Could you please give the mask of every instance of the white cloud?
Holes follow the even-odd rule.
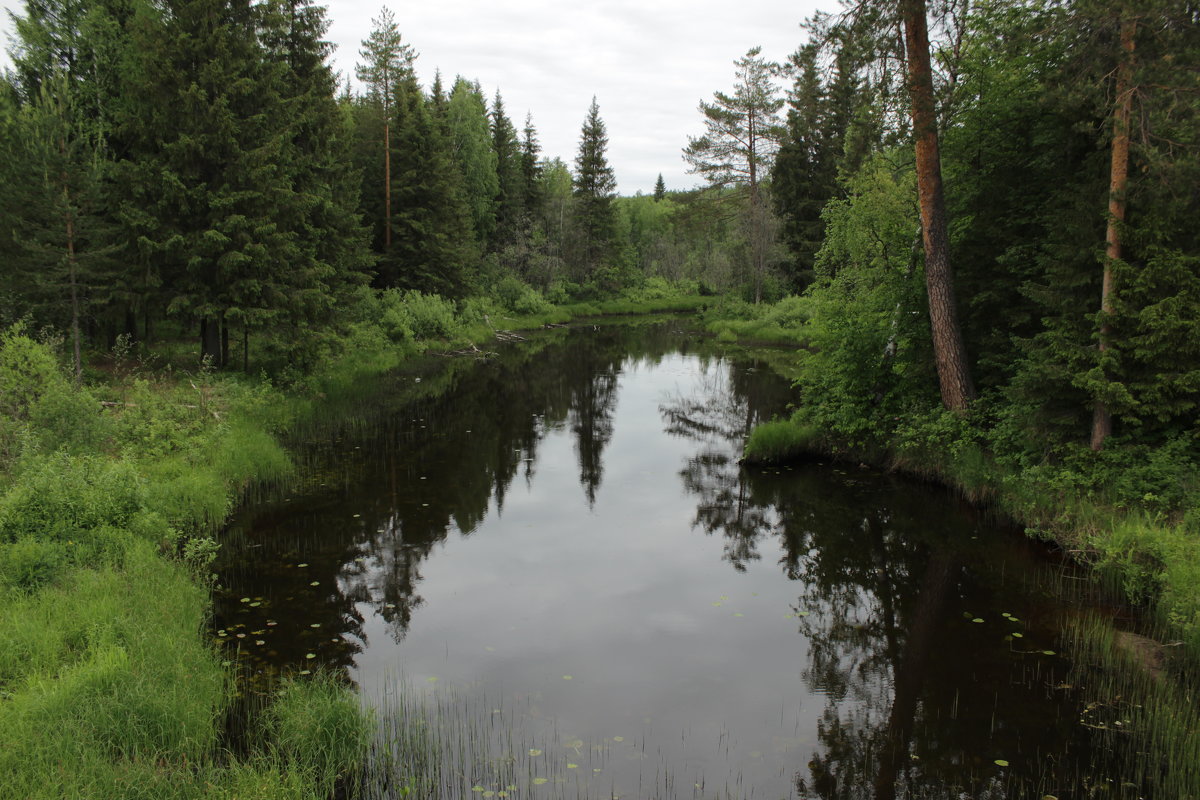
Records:
[[[544,154],[573,162],[583,118],[594,94],[609,133],[609,160],[615,170],[621,193],[650,192],[660,171],[670,189],[697,185],[695,176],[688,175],[680,155],[689,135],[699,135],[702,125],[697,103],[733,86],[733,61],[758,44],[767,58],[782,61],[802,43],[804,35],[798,24],[818,8],[818,0],[745,0],[735,3],[710,0],[600,0],[590,3],[543,0],[436,0],[423,3],[390,3],[405,40],[418,51],[417,72],[427,87],[438,68],[449,85],[457,74],[480,82],[489,99],[499,87],[515,126],[522,127],[527,110],[532,113]],[[332,0],[328,3],[329,37],[336,45],[334,68],[352,76],[358,52],[383,4],[377,0]],[[825,10],[837,10],[833,0],[819,0]],[[17,11],[17,0],[0,0],[0,4]]]

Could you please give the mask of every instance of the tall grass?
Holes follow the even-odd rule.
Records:
[[[1144,788],[1150,797],[1200,798],[1200,706],[1196,702],[1200,681],[1195,665],[1170,648],[1138,635],[1116,630],[1110,621],[1089,613],[1069,621],[1064,637],[1076,655],[1076,667],[1068,680],[1082,692],[1080,724],[1091,730],[1100,742],[1100,750],[1120,758],[1120,775],[1133,792],[1116,788],[1114,796],[1136,796],[1132,793]],[[1114,793],[1114,787],[1094,786],[1092,792]],[[1079,788],[1087,790],[1088,776],[1081,776]]]

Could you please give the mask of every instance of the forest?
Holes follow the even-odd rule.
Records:
[[[260,760],[212,758],[231,692],[221,663],[196,635],[207,609],[206,581],[222,523],[250,486],[292,472],[281,441],[370,372],[381,372],[420,352],[482,346],[508,331],[605,312],[663,310],[692,313],[720,343],[786,345],[797,398],[794,416],[756,429],[746,451],[749,462],[822,454],[886,465],[944,483],[1000,509],[1113,578],[1131,600],[1152,606],[1194,655],[1200,652],[1200,4],[1177,0],[866,0],[808,18],[786,63],[771,63],[752,42],[696,116],[696,136],[678,144],[698,187],[619,197],[600,103],[582,93],[578,152],[543,154],[533,116],[517,121],[470,76],[419,83],[414,48],[387,7],[373,21],[352,81],[331,68],[327,9],[308,0],[23,0],[0,93],[0,643],[0,775],[4,796],[143,796],[300,797],[330,790],[365,731],[356,706],[333,680],[296,683],[261,726]],[[67,776],[53,766],[67,759],[88,765]]]

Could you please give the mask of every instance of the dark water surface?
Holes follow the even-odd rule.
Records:
[[[744,470],[736,463],[749,427],[786,410],[791,387],[761,361],[726,359],[704,339],[661,324],[564,330],[480,362],[459,359],[390,378],[352,423],[298,445],[304,473],[300,487],[248,507],[233,521],[222,556],[216,626],[252,675],[270,676],[325,666],[344,667],[369,701],[384,710],[425,698],[467,741],[445,757],[444,796],[719,797],[1083,797],[1085,783],[1099,782],[1057,635],[1067,610],[1055,601],[1063,570],[1029,541],[945,491],[862,468],[817,464],[780,470]]]

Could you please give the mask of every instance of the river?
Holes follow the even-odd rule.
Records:
[[[859,465],[812,463],[777,469],[744,469],[737,463],[749,427],[786,412],[794,397],[788,383],[752,352],[733,356],[677,321],[558,330],[484,360],[433,359],[374,386],[358,423],[328,427],[295,443],[302,479],[245,506],[228,528],[219,569],[214,635],[231,648],[250,683],[320,668],[343,670],[388,727],[425,726],[442,767],[431,791],[445,797],[975,798],[1077,796],[1111,778],[1093,744],[1061,631],[1079,603],[1062,590],[1074,577],[1069,567],[1012,527],[944,490]]]

